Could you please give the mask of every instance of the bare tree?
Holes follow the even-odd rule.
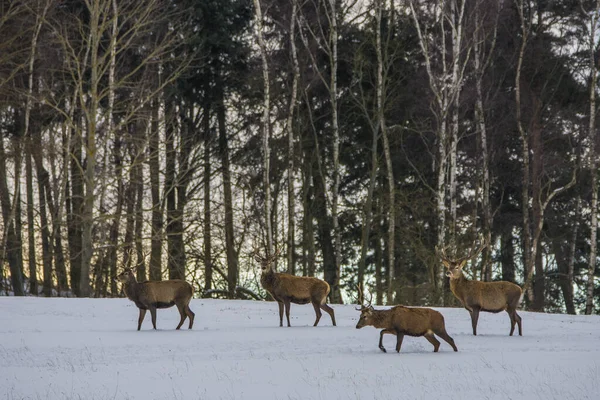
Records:
[[[423,11],[435,20],[435,26],[431,28],[439,35],[441,54],[435,54],[437,48],[430,43],[434,34],[430,32],[427,25],[421,21],[420,10],[413,0],[409,3],[424,61],[429,83],[429,88],[433,96],[433,105],[432,110],[435,116],[436,127],[437,156],[434,163],[437,174],[436,190],[437,230],[437,246],[442,249],[445,243],[446,229],[446,190],[449,185],[451,208],[451,227],[450,234],[451,244],[454,243],[456,220],[456,153],[458,141],[458,102],[468,56],[461,56],[465,51],[463,42],[464,36],[463,26],[466,1],[453,0],[448,4],[444,2],[435,2],[432,8]],[[444,275],[438,261],[435,265],[434,272],[434,295],[436,299],[444,299],[443,290]],[[450,26],[452,41],[452,56],[449,60],[446,53],[446,23]],[[451,129],[448,133],[448,116],[453,108]],[[446,173],[449,166],[451,175],[446,183]],[[434,65],[434,59],[439,60],[438,65]],[[447,148],[450,141],[450,149]],[[450,166],[448,164],[450,156]]]

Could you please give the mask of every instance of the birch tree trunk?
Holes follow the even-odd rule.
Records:
[[[376,37],[377,73],[377,124],[382,135],[388,185],[388,256],[388,271],[387,304],[393,304],[394,300],[395,282],[395,185],[390,146],[387,129],[385,121],[385,112],[384,97],[385,85],[383,71],[383,54],[381,32],[382,27],[381,23],[383,10],[385,6],[384,0],[377,0],[376,19],[377,28]]]
[[[231,177],[229,153],[229,147],[225,120],[226,116],[225,111],[223,84],[217,76],[216,90],[218,98],[217,99],[216,110],[219,135],[219,147],[221,159],[223,180],[223,190],[225,214],[224,219],[225,225],[226,255],[228,267],[227,275],[228,283],[228,294],[230,298],[235,298],[235,294],[237,285],[239,272],[238,261],[238,254],[236,250],[234,238],[233,215],[233,206],[231,184]]]
[[[517,126],[521,140],[523,165],[522,190],[521,196],[523,220],[522,232],[523,248],[523,263],[525,267],[525,275],[528,276],[532,274],[534,265],[532,261],[531,246],[532,236],[530,226],[529,204],[530,200],[529,195],[530,177],[529,156],[529,140],[528,135],[523,126],[521,106],[521,74],[525,50],[527,43],[529,31],[525,18],[523,7],[523,0],[518,0],[517,5],[521,26],[521,43],[517,63],[515,79],[515,99]],[[532,303],[534,294],[532,290],[528,290],[526,294],[530,303]]]
[[[581,210],[581,196],[577,195],[575,214],[573,220],[574,224],[570,240],[566,281],[564,285],[563,292],[565,302],[565,306],[568,314],[576,314],[574,303],[574,269],[576,248],[579,226],[579,221]]]
[[[267,250],[267,254],[273,254],[273,240],[271,218],[271,206],[270,173],[270,147],[269,143],[270,125],[270,91],[269,76],[266,45],[263,39],[263,26],[262,19],[263,19],[260,0],[254,0],[256,23],[256,34],[261,55],[263,79],[263,90],[264,90],[262,123],[263,135],[263,183],[265,194],[264,212],[266,232]]]
[[[90,32],[88,45],[90,50],[90,68],[89,95],[82,98],[89,97],[89,106],[82,103],[82,107],[86,110],[85,114],[87,127],[85,143],[86,161],[84,171],[85,193],[83,201],[82,236],[82,252],[80,286],[80,297],[90,297],[90,267],[93,254],[93,247],[92,234],[94,218],[94,206],[96,183],[96,176],[95,176],[97,152],[96,136],[98,120],[97,121],[100,99],[99,87],[102,75],[99,57],[101,57],[100,51],[101,34],[103,30],[100,0],[88,0],[86,4],[90,13],[89,26]]]
[[[151,252],[149,270],[150,280],[162,280],[162,245],[163,213],[160,192],[160,164],[159,160],[160,156],[159,141],[159,118],[160,100],[154,99],[152,107],[152,119],[148,145],[149,149],[150,191],[151,189],[152,209],[151,236]]]
[[[489,157],[488,138],[484,105],[483,83],[483,79],[485,72],[495,48],[498,19],[500,12],[496,12],[492,35],[492,43],[486,55],[485,46],[487,32],[483,31],[484,22],[480,8],[483,3],[479,0],[475,6],[475,20],[476,26],[473,34],[474,42],[473,46],[474,54],[474,62],[476,94],[475,119],[479,130],[482,162],[482,188],[483,234],[486,245],[482,254],[482,281],[492,281],[491,251],[492,247],[491,239],[493,221],[490,197]]]
[[[437,166],[436,197],[436,210],[437,230],[436,247],[443,248],[445,244],[446,224],[446,177],[448,150],[447,149],[447,125],[446,116],[449,104],[447,91],[443,87],[443,83],[438,85],[437,78],[432,67],[431,57],[429,47],[428,38],[423,34],[415,6],[414,1],[410,1],[411,14],[413,18],[419,41],[419,45],[423,53],[430,89],[434,97],[436,109],[435,111],[438,125],[436,134],[437,156],[434,162],[434,171]],[[433,301],[438,302],[443,301],[443,286],[445,279],[443,269],[440,264],[440,260],[436,261],[433,271],[433,284],[434,288]],[[445,52],[442,51],[441,75],[443,81],[447,75],[447,69]],[[442,34],[442,48],[445,48],[445,36]],[[445,18],[440,18],[441,29],[444,31],[443,22]]]
[[[598,181],[597,160],[596,143],[597,139],[596,128],[596,92],[597,88],[596,52],[595,35],[596,37],[598,14],[600,10],[600,0],[596,2],[595,11],[591,13],[590,23],[589,46],[589,63],[591,77],[590,82],[590,104],[589,133],[590,151],[589,149],[592,193],[590,231],[590,254],[588,264],[588,270],[586,294],[586,315],[591,315],[594,311],[594,289],[596,262],[598,218]]]
[[[293,127],[294,111],[297,99],[297,92],[300,75],[299,63],[298,61],[295,38],[295,30],[297,14],[297,0],[292,0],[292,9],[290,21],[290,34],[291,52],[294,70],[293,74],[292,91],[291,95],[287,121],[288,139],[288,228],[287,249],[288,273],[295,275],[295,182],[294,159],[294,131]]]
[[[330,10],[330,41],[331,45],[330,64],[331,71],[329,92],[330,96],[332,112],[333,146],[333,175],[332,200],[332,214],[335,254],[335,267],[336,271],[334,284],[331,290],[332,303],[342,303],[340,288],[341,262],[341,231],[340,231],[338,210],[340,177],[339,152],[340,141],[339,134],[338,108],[337,97],[338,49],[338,34],[336,0],[329,0]]]
[[[210,121],[210,101],[206,101],[204,108],[203,124],[204,144],[204,152],[203,156],[204,164],[204,225],[204,232],[203,243],[204,253],[205,275],[205,279],[204,292],[212,289],[213,270],[212,263],[212,254],[211,207],[211,144]]]

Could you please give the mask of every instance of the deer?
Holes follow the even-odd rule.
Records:
[[[522,336],[522,320],[516,311],[522,299],[523,292],[520,286],[508,281],[485,282],[469,279],[463,274],[463,269],[467,261],[476,258],[485,246],[484,242],[474,252],[475,242],[469,251],[465,257],[454,259],[449,258],[446,254],[445,249],[439,250],[436,246],[436,251],[447,271],[446,275],[450,278],[450,289],[454,295],[470,313],[472,325],[473,335],[477,336],[477,325],[480,311],[495,313],[506,311],[510,317],[511,325],[509,336],[513,335],[517,323],[519,336]]]
[[[412,307],[407,307],[400,305],[395,306],[389,309],[381,310],[376,310],[371,304],[370,299],[367,304],[355,309],[361,312],[359,320],[355,329],[360,329],[366,326],[372,326],[376,328],[381,329],[379,343],[379,349],[384,352],[387,352],[383,344],[383,335],[390,334],[397,336],[396,348],[396,352],[400,352],[401,346],[405,335],[416,337],[424,336],[434,347],[434,352],[438,352],[440,344],[435,335],[439,336],[451,346],[456,353],[458,350],[452,337],[450,337],[446,331],[444,318],[442,314],[430,308]]]
[[[175,330],[179,330],[188,316],[189,318],[189,325],[188,329],[192,329],[195,314],[190,309],[189,304],[193,295],[193,289],[192,285],[183,280],[152,281],[138,282],[136,278],[134,268],[127,268],[115,278],[123,284],[123,289],[128,299],[134,302],[139,309],[138,325],[137,329],[139,332],[147,310],[150,310],[154,330],[156,330],[156,310],[177,306],[181,319]]]
[[[279,307],[280,327],[283,327],[283,311],[285,305],[285,311],[287,322],[287,326],[291,328],[290,321],[290,307],[291,303],[303,305],[310,303],[313,305],[316,315],[316,319],[313,326],[317,326],[322,315],[321,310],[326,311],[330,316],[334,327],[336,324],[334,310],[326,304],[327,297],[330,291],[330,287],[328,283],[323,280],[313,277],[302,277],[289,274],[276,272],[274,268],[275,262],[279,253],[278,248],[273,255],[264,257],[260,255],[257,248],[251,254],[260,265],[261,269],[261,277],[260,281],[262,286],[277,302]]]

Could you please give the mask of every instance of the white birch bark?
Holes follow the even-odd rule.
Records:
[[[474,62],[476,93],[476,99],[475,116],[479,131],[480,137],[482,164],[482,206],[484,218],[484,239],[487,244],[482,255],[482,281],[492,281],[491,254],[491,234],[493,219],[490,200],[489,154],[487,139],[487,130],[484,107],[483,84],[483,79],[487,67],[494,51],[497,35],[497,30],[498,18],[500,13],[498,10],[496,13],[492,36],[492,43],[486,55],[484,46],[486,38],[486,34],[483,30],[482,14],[479,9],[483,4],[480,0],[476,5],[475,13],[476,25],[474,33]]]
[[[333,175],[332,200],[332,219],[333,223],[336,271],[336,287],[332,289],[332,296],[341,302],[341,298],[339,295],[339,281],[341,273],[341,236],[338,213],[339,191],[340,180],[339,149],[340,140],[339,135],[339,127],[337,103],[337,96],[338,40],[336,0],[329,0],[330,10],[331,14],[330,17],[331,29],[330,33],[331,53],[331,58],[330,95],[332,111],[333,147],[333,162],[334,166]]]
[[[295,274],[294,258],[295,230],[295,182],[294,159],[294,134],[293,125],[294,111],[297,99],[297,91],[300,73],[295,40],[295,32],[297,8],[297,0],[292,0],[292,11],[290,21],[290,33],[291,53],[293,61],[293,79],[287,123],[288,137],[288,247],[288,273]]]
[[[271,218],[271,203],[270,180],[269,174],[270,168],[269,126],[270,102],[270,93],[269,76],[266,45],[263,38],[263,19],[260,0],[254,0],[256,23],[256,33],[261,55],[264,85],[264,97],[262,123],[263,125],[263,144],[264,170],[263,181],[265,193],[265,208],[264,206],[268,254],[273,254],[273,242]]]
[[[592,193],[590,231],[590,254],[588,264],[588,270],[586,294],[586,315],[592,314],[594,310],[594,285],[596,264],[597,242],[598,218],[598,189],[597,166],[596,141],[597,139],[595,122],[596,116],[596,97],[597,75],[595,59],[596,47],[595,39],[597,27],[598,14],[600,10],[600,0],[597,0],[595,10],[591,13],[590,22],[589,47],[589,63],[591,77],[590,82],[590,114],[589,121],[590,163]]]
[[[388,270],[387,304],[394,304],[395,282],[395,185],[388,133],[386,128],[384,106],[384,91],[385,85],[383,71],[383,62],[384,64],[382,44],[381,29],[382,14],[385,4],[384,0],[377,0],[376,19],[377,28],[376,37],[377,71],[377,123],[383,139],[383,147],[387,173],[388,187]]]
[[[523,7],[523,0],[516,0],[521,26],[521,43],[517,63],[515,81],[515,96],[517,125],[521,140],[522,146],[523,170],[521,199],[522,203],[523,225],[523,258],[526,274],[526,278],[533,275],[534,262],[535,258],[532,254],[532,249],[531,245],[532,239],[532,235],[530,225],[529,205],[530,201],[529,194],[530,174],[529,161],[530,163],[529,148],[529,137],[523,126],[521,107],[521,88],[520,83],[524,54],[527,43],[529,31],[525,18]],[[533,290],[528,289],[526,292],[529,302],[533,303]]]

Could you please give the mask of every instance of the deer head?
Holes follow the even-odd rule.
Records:
[[[441,259],[443,264],[448,270],[446,275],[451,278],[458,278],[462,276],[462,271],[467,262],[468,261],[477,257],[486,246],[485,240],[476,248],[476,241],[474,241],[467,255],[463,257],[456,259],[449,258],[446,253],[446,248],[442,248],[441,251],[436,245],[436,255]]]
[[[280,253],[280,249],[276,249],[274,253],[265,257],[261,256],[258,248],[256,248],[251,252],[251,256],[260,264],[262,272],[266,272],[273,269],[273,265],[275,261]]]

